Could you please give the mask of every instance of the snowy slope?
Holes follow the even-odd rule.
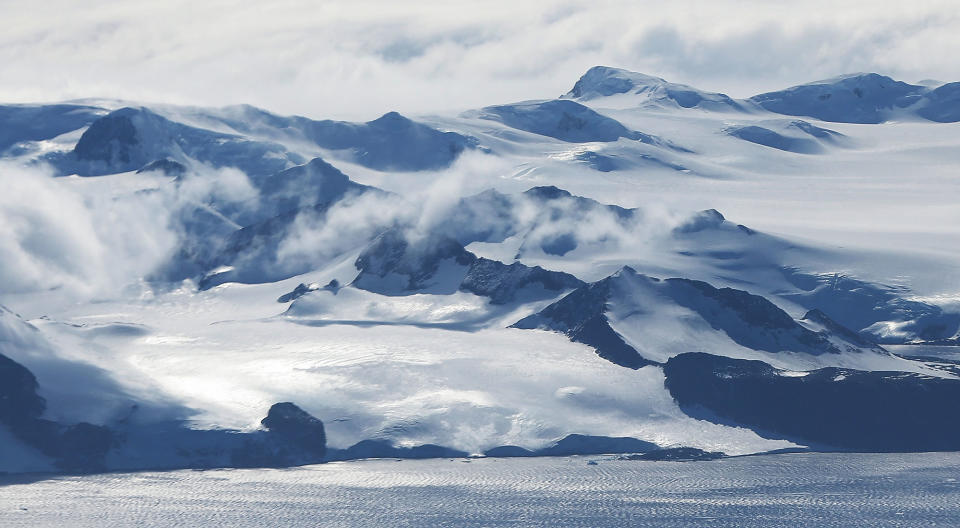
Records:
[[[2,107],[0,226],[0,301],[24,316],[0,312],[0,354],[30,371],[46,404],[43,416],[61,436],[82,421],[120,434],[128,440],[94,457],[103,469],[296,462],[260,423],[274,403],[291,401],[324,423],[329,448],[404,446],[430,444],[470,454],[509,445],[537,451],[571,434],[630,437],[664,446],[690,446],[734,455],[806,444],[802,433],[765,430],[768,421],[706,420],[675,401],[662,366],[691,351],[731,360],[761,361],[772,369],[743,367],[776,390],[794,390],[780,378],[812,376],[821,382],[838,368],[884,392],[888,376],[909,376],[909,391],[929,380],[950,393],[958,373],[949,360],[900,358],[880,346],[922,342],[952,344],[960,333],[960,196],[956,85],[912,86],[875,75],[849,76],[741,100],[614,68],[591,68],[561,99],[502,104],[455,115],[406,117],[393,113],[360,124],[281,116],[248,106],[211,109],[94,101],[79,104]],[[0,430],[4,470],[64,468],[62,455],[39,452],[5,425]],[[266,451],[265,459],[239,448],[248,439]]]
[[[661,78],[611,67],[597,66],[587,71],[564,97],[584,101],[588,101],[602,97],[616,96],[616,104],[657,108],[695,108],[718,111],[746,111],[750,106],[732,99],[724,94],[703,91],[686,85],[669,82]]]

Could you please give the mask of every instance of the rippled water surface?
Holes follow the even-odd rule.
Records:
[[[749,457],[694,463],[621,461],[600,457],[404,461],[378,460],[339,463],[280,470],[228,470],[153,472],[41,479],[18,476],[0,477],[0,526],[230,526],[234,527],[287,526],[717,526],[960,526],[960,453],[939,454],[798,454]]]

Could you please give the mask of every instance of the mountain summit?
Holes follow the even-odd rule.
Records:
[[[672,83],[661,78],[611,67],[595,66],[587,71],[563,97],[583,101],[618,95],[629,95],[635,106],[650,106],[668,108],[698,108],[717,111],[744,111],[743,105],[724,94],[703,91],[683,84]]]

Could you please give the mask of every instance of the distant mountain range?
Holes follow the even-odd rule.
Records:
[[[845,207],[872,211],[878,193],[910,190],[916,158],[954,163],[949,138],[960,118],[960,83],[913,85],[876,74],[852,74],[739,100],[655,77],[604,66],[590,68],[563,97],[489,106],[455,115],[412,118],[391,112],[365,123],[280,116],[248,105],[209,109],[96,101],[0,106],[0,171],[23,171],[31,189],[0,203],[1,279],[29,270],[44,274],[44,286],[0,289],[0,471],[67,471],[68,473],[154,467],[283,466],[364,457],[553,456],[579,453],[643,453],[669,447],[671,453],[744,454],[784,448],[853,449],[872,451],[960,450],[952,402],[960,390],[960,366],[949,354],[903,353],[906,346],[960,345],[960,311],[947,277],[942,290],[918,292],[913,284],[931,274],[954,277],[948,251],[917,255],[894,247],[847,248],[811,236],[794,236],[742,217],[747,203],[820,213],[825,178],[849,178]],[[133,228],[135,217],[154,225],[173,241],[160,257],[144,264],[127,254],[145,235]],[[83,258],[99,258],[106,276],[128,281],[104,292],[87,283]],[[899,126],[921,131],[915,152],[899,149]],[[89,234],[58,228],[91,210],[97,221],[75,222]],[[872,164],[874,172],[854,181],[858,164]],[[110,274],[136,261],[136,277]],[[737,211],[706,202],[724,197]],[[841,227],[808,217],[821,230]],[[71,253],[73,246],[95,244],[88,252]]]

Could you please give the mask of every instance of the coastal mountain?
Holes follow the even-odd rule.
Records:
[[[556,456],[617,453],[630,460],[693,460],[792,449],[920,450],[957,448],[952,425],[960,318],[954,165],[960,136],[950,122],[960,119],[957,83],[906,83],[876,74],[849,75],[741,99],[625,70],[598,66],[587,71],[564,96],[423,116],[378,113],[352,122],[282,114],[246,105],[206,108],[105,100],[0,106],[0,302],[0,377],[0,471],[86,472],[152,468],[275,467],[368,457]]]

